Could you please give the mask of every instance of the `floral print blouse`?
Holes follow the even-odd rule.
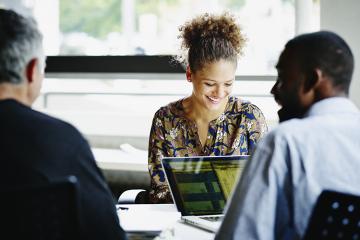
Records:
[[[166,106],[159,109],[154,116],[150,133],[148,155],[149,170],[151,178],[150,202],[155,203],[167,203],[172,202],[171,196],[160,161],[162,157],[173,157],[199,156],[204,155],[208,156],[215,155],[246,155],[251,153],[259,140],[267,131],[267,127],[264,116],[260,109],[255,105],[235,97],[229,97],[224,113],[214,120],[210,122],[206,141],[203,147],[200,141],[195,122],[186,118],[182,103],[183,99],[171,103]]]

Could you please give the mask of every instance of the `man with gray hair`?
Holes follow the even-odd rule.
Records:
[[[25,18],[10,10],[0,9],[0,149],[1,169],[0,180],[1,188],[10,188],[26,184],[45,184],[67,176],[75,176],[79,184],[79,207],[80,239],[124,239],[125,235],[120,226],[113,199],[110,191],[101,172],[96,165],[93,155],[87,142],[75,128],[67,123],[31,109],[31,106],[39,94],[44,75],[45,59],[42,44],[42,36],[38,29],[35,21],[30,18]],[[26,196],[24,196],[24,204],[26,204]],[[10,227],[16,230],[16,225]]]

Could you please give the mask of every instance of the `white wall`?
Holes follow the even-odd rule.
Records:
[[[352,84],[350,90],[350,97],[360,108],[360,29],[360,0],[321,0],[321,5],[320,9],[321,21],[320,25],[322,30],[331,30],[339,34],[347,41],[351,48],[353,52],[355,59],[355,69],[353,77]]]

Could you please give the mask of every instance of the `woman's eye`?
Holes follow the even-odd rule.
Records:
[[[232,83],[226,83],[225,86],[228,87],[232,86],[234,84]]]
[[[205,83],[206,86],[214,86],[216,84],[209,83]]]

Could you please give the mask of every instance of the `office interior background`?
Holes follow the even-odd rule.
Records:
[[[184,70],[171,61],[172,56],[179,53],[178,27],[191,18],[204,12],[215,13],[229,11],[236,16],[247,38],[247,45],[239,61],[233,94],[255,103],[264,113],[270,128],[277,125],[277,105],[270,94],[270,90],[276,79],[275,64],[286,41],[298,34],[320,30],[331,30],[340,34],[351,46],[355,56],[356,63],[350,97],[360,108],[360,76],[359,72],[360,50],[360,34],[356,25],[360,20],[360,2],[356,0],[337,1],[333,0],[101,0],[0,0],[0,7],[12,8],[25,15],[34,15],[44,36],[45,53],[48,57],[46,72],[41,95],[35,103],[34,108],[67,121],[76,126],[89,141],[93,148],[111,149],[128,152],[125,160],[143,161],[146,166],[148,137],[153,115],[158,108],[178,99],[191,94],[191,85],[185,81]],[[116,196],[126,189],[137,187],[148,188],[149,180],[145,168],[140,178],[120,169],[102,168]]]

